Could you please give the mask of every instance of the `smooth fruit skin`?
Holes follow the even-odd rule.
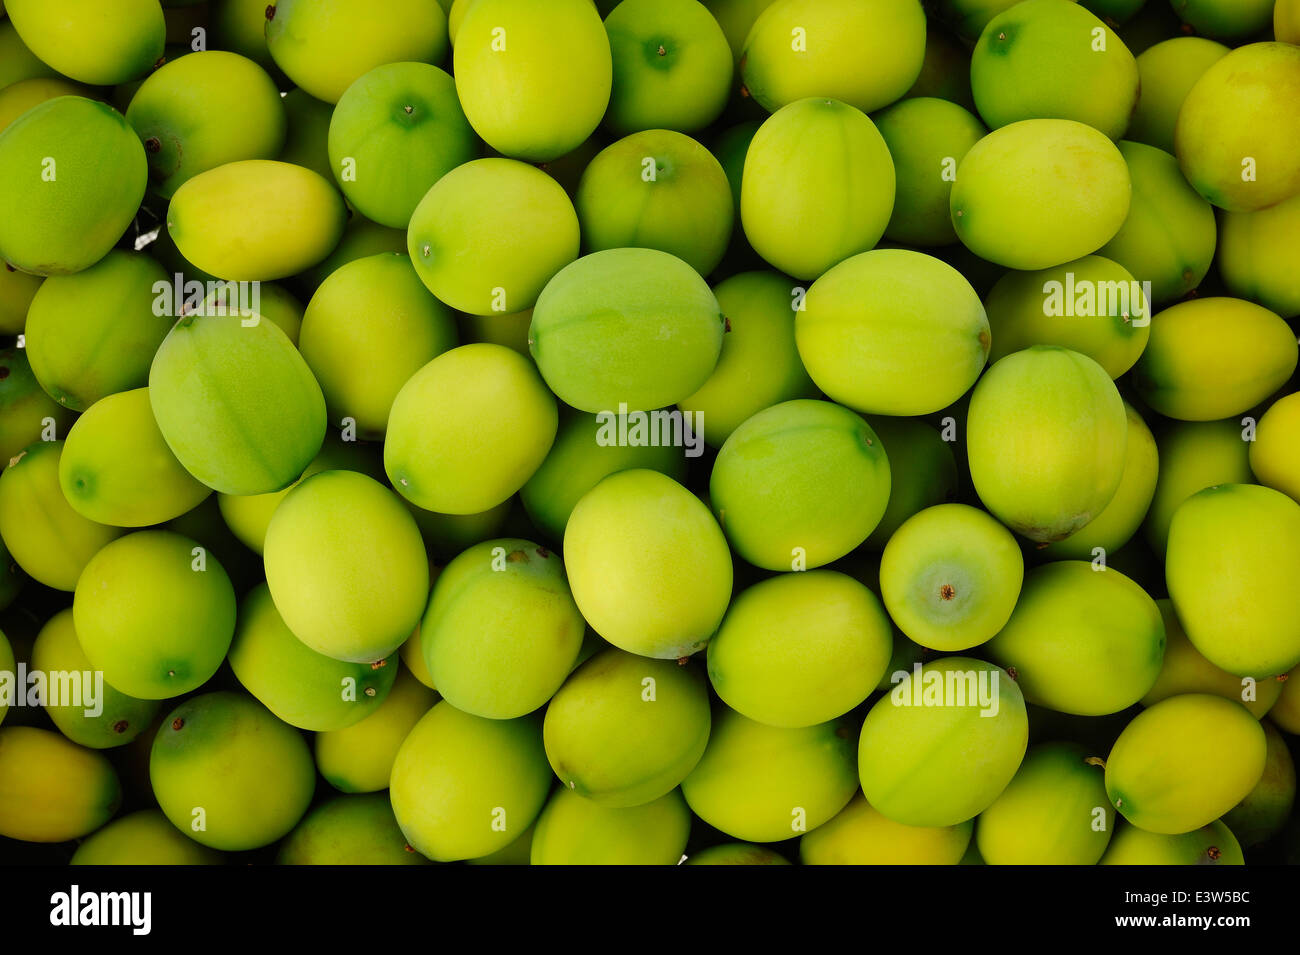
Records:
[[[893,821],[871,806],[859,791],[846,807],[831,820],[801,837],[799,845],[800,862],[804,865],[956,865],[964,855],[971,840],[973,823],[968,821],[945,827],[908,826]]]
[[[561,270],[547,285],[537,302],[529,332],[529,349],[548,387],[564,402],[584,412],[647,411],[671,405],[695,392],[711,375],[718,361],[726,323],[709,285],[687,263],[667,253],[650,249],[614,249],[586,255]]]
[[[573,596],[583,616],[601,637],[628,652],[659,659],[679,659],[700,650],[717,628],[730,599],[733,579],[731,557],[725,537],[705,505],[681,485],[657,472],[639,469],[615,473],[600,482],[577,503],[566,526],[563,550]]]
[[[1291,146],[1300,136],[1300,48],[1286,43],[1264,42],[1236,48],[1207,69],[1184,98],[1175,129],[1175,150],[1186,178],[1204,198],[1220,208],[1233,212],[1259,210],[1300,193],[1300,157]]]
[[[900,99],[918,78],[924,58],[926,33],[925,14],[918,0],[777,0],[759,15],[746,38],[740,64],[745,91],[767,110],[772,111],[807,96],[830,96],[868,113]]]
[[[468,120],[480,137],[503,155],[532,162],[545,162],[563,156],[586,140],[599,124],[610,100],[612,77],[611,49],[599,14],[589,0],[553,0],[541,6],[528,0],[474,0],[459,26],[454,52],[454,70],[458,94]]]
[[[1237,676],[1269,677],[1291,670],[1300,660],[1300,617],[1294,613],[1294,582],[1300,571],[1300,505],[1276,490],[1249,484],[1229,484],[1208,488],[1189,497],[1175,512],[1169,533],[1165,574],[1170,596],[1192,643],[1211,662]]]
[[[1088,356],[1054,346],[1033,346],[996,362],[976,387],[970,402],[967,426],[967,445],[972,482],[986,508],[1014,531],[1034,541],[1049,542],[1066,538],[1097,516],[1114,497],[1123,474],[1128,425],[1123,402],[1106,371]]]
[[[270,56],[292,81],[315,98],[335,104],[356,79],[379,65],[396,62],[438,63],[445,58],[449,46],[446,15],[435,0],[388,0],[379,6],[360,0],[280,0],[269,10],[265,33]]]
[[[149,375],[149,395],[156,421],[169,447],[186,470],[208,487],[225,494],[258,494],[281,490],[298,478],[321,448],[326,429],[326,409],[321,390],[305,361],[280,329],[259,316],[205,315],[181,317],[157,351]]]
[[[40,59],[61,73],[83,83],[101,86],[112,86],[138,78],[156,66],[163,55],[166,27],[162,11],[155,0],[71,0],[51,6],[44,0],[6,0],[6,12],[25,43]]]
[[[7,335],[16,335],[23,332],[26,316],[29,306],[44,278],[19,271],[6,263],[0,270],[0,333]]]
[[[1222,40],[1242,40],[1267,29],[1274,11],[1274,0],[1169,0],[1174,10],[1183,21],[1199,33]]]
[[[1120,824],[1112,839],[1107,851],[1098,864],[1103,865],[1245,865],[1240,844],[1222,820],[1216,820],[1207,826],[1183,834],[1167,835],[1149,832],[1134,825]]]
[[[84,96],[88,92],[88,88],[65,79],[50,77],[35,77],[6,85],[0,82],[0,132],[29,110],[42,103],[59,96],[72,95]]]
[[[1294,44],[1300,44],[1300,3],[1295,0],[1277,0],[1274,10],[1274,32],[1277,40]]]
[[[1124,728],[1106,760],[1106,791],[1111,802],[1132,824],[1153,833],[1170,834],[1186,833],[1210,824],[1240,802],[1258,783],[1266,762],[1266,736],[1258,721],[1241,705],[1217,696],[1190,694],[1169,698],[1143,711]]]
[[[1024,270],[1050,268],[1095,252],[1113,238],[1128,216],[1132,190],[1130,177],[1122,155],[1106,135],[1082,123],[1061,119],[1028,119],[996,129],[969,150],[959,166],[949,205],[953,223],[961,242],[980,257],[1005,267]],[[1079,182],[1089,182],[1090,189],[1081,192]]]
[[[888,146],[871,119],[856,108],[833,98],[803,98],[782,107],[764,122],[752,140],[745,157],[739,212],[745,235],[756,252],[777,269],[800,279],[813,280],[844,259],[875,247],[889,223],[895,196],[895,170]]]
[[[1127,132],[1127,138],[1172,153],[1175,148],[1175,130],[1179,111],[1187,94],[1208,68],[1229,52],[1229,47],[1200,36],[1180,36],[1155,44],[1137,57],[1141,94]]]
[[[769,407],[750,418],[727,439],[714,462],[709,487],[712,508],[735,551],[748,562],[768,570],[798,570],[821,566],[841,557],[862,543],[877,525],[887,506],[891,483],[888,458],[882,444],[865,421],[852,411],[829,402],[800,399]]]
[[[69,861],[69,865],[107,866],[136,865],[166,866],[177,865],[221,865],[224,857],[184,835],[157,809],[143,809],[121,817],[99,829],[81,842]]]
[[[24,726],[11,726],[0,729],[0,836],[27,842],[58,843],[83,837],[97,830],[115,814],[122,801],[122,788],[115,769],[103,754],[74,744],[56,732]]]
[[[599,805],[566,789],[558,789],[539,817],[532,842],[530,858],[532,865],[676,865],[682,857],[689,836],[692,817],[680,793],[673,791],[652,802],[637,807],[617,808]]]
[[[1296,773],[1294,763],[1283,736],[1269,721],[1262,721],[1266,736],[1267,752],[1264,772],[1253,790],[1235,807],[1223,817],[1224,823],[1231,827],[1243,845],[1250,847],[1263,843],[1277,835],[1289,821],[1296,794]]]
[[[0,199],[0,257],[11,266],[39,275],[69,274],[88,268],[106,255],[130,225],[144,196],[148,171],[144,149],[123,117],[108,105],[77,96],[64,96],[49,100],[24,114],[0,133],[0,176],[7,185]]]
[[[931,256],[903,249],[879,249],[854,256],[822,275],[808,291],[803,310],[796,314],[796,340],[799,354],[813,381],[833,400],[865,414],[909,416],[933,413],[950,405],[968,390],[983,369],[990,345],[990,333],[985,309],[968,281],[954,268]]]
[[[203,172],[186,181],[173,196],[166,215],[167,230],[184,257],[199,268],[222,279],[236,281],[265,281],[281,279],[302,272],[326,258],[339,243],[347,216],[341,196],[334,186],[312,170],[282,162],[261,159],[232,162]]]
[[[452,349],[433,359],[406,382],[393,401],[384,446],[384,467],[396,492],[425,510],[461,515],[482,513],[509,499],[535,472],[551,448],[558,425],[557,405],[530,362],[507,347],[490,344],[471,344]]]
[[[792,864],[785,857],[768,848],[746,843],[725,843],[691,854],[682,865],[788,865]]]
[[[491,720],[462,713],[444,701],[434,706],[409,733],[398,752],[392,771],[390,793],[396,818],[410,845],[433,861],[445,862],[486,856],[509,845],[534,822],[546,801],[553,779],[542,744],[539,719],[531,716],[512,720]]]
[[[244,694],[224,691],[193,696],[166,715],[152,745],[148,769],[155,798],[170,822],[196,842],[222,851],[241,851],[267,846],[288,833],[302,817],[311,802],[316,782],[309,748],[298,731],[279,721],[259,703]]]
[[[881,593],[891,618],[911,640],[939,651],[961,651],[982,644],[1000,631],[1010,617],[1021,592],[1024,564],[1020,548],[1012,533],[982,510],[955,503],[929,507],[906,520],[889,540],[881,556],[880,573]]]
[[[1300,393],[1293,393],[1275,401],[1259,420],[1255,440],[1249,446],[1249,458],[1251,470],[1261,484],[1283,492],[1300,504]]]
[[[406,640],[422,613],[429,583],[427,554],[414,519],[393,492],[370,477],[349,470],[323,471],[302,482],[277,507],[267,531],[264,557],[267,581],[273,601],[291,632],[312,649],[336,660],[370,664],[385,659]]]
[[[951,445],[936,429],[920,419],[882,416],[871,416],[868,422],[883,444],[890,464],[891,482],[889,502],[880,521],[864,543],[867,550],[881,552],[896,530],[909,518],[923,509],[946,502],[954,496],[957,486],[957,468]]]
[[[414,851],[407,843],[398,826],[386,793],[352,796],[337,796],[309,811],[280,845],[275,862],[281,865],[429,865],[429,861]]]
[[[858,744],[858,770],[866,799],[894,822],[917,826],[953,826],[972,818],[990,805],[1013,778],[1026,752],[1028,727],[1023,695],[1005,671],[982,661],[953,655],[893,676],[896,685],[872,707],[864,722]]]
[[[1300,316],[1300,289],[1286,252],[1300,242],[1300,194],[1271,207],[1253,212],[1227,213],[1223,216],[1220,235],[1218,266],[1226,287],[1233,295],[1256,302],[1286,318]]]
[[[1249,460],[1249,447],[1243,425],[1238,420],[1229,420],[1209,422],[1167,422],[1157,433],[1157,445],[1160,465],[1155,491],[1143,529],[1144,536],[1155,554],[1165,555],[1170,524],[1179,506],[1194,493],[1215,485],[1253,483]]]
[[[735,598],[707,649],[708,673],[715,692],[728,706],[757,721],[779,727],[808,727],[844,715],[864,701],[883,677],[893,651],[892,629],[879,600],[865,586],[848,576],[828,569],[779,575],[755,584]]]
[[[67,408],[56,403],[42,388],[32,372],[26,349],[7,348],[0,350],[0,465],[6,465],[25,448],[46,436],[57,437],[65,434],[74,416]]]
[[[190,539],[168,531],[147,530],[129,534],[98,551],[78,578],[73,607],[75,630],[86,656],[111,686],[140,700],[169,699],[196,689],[213,676],[226,656],[235,629],[236,597],[228,575],[215,556]]]

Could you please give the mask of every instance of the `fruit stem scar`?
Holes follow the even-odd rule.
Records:
[[[269,21],[274,19],[276,12],[276,4],[269,4],[265,10],[265,18]]]
[[[183,727],[184,723],[183,718],[178,717],[172,721],[171,726],[173,730],[179,730]]]
[[[949,584],[943,584],[939,589],[940,598],[946,601],[952,600],[956,595],[955,589]]]
[[[146,149],[149,153],[156,154],[161,150],[161,141],[156,137],[149,137],[144,144]]]
[[[112,728],[114,732],[120,734],[125,732],[129,725],[126,720],[119,720],[113,724]]]
[[[660,56],[666,56],[666,51],[665,47],[661,44],[658,48],[657,53]]]
[[[372,671],[375,670],[381,669],[387,666],[387,659],[382,659],[370,664]]]

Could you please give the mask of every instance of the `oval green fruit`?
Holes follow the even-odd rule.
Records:
[[[1285,493],[1300,503],[1300,393],[1293,393],[1275,401],[1259,420],[1255,439],[1249,446],[1249,463],[1252,471],[1260,483]]]
[[[407,843],[398,825],[386,794],[335,797],[311,810],[280,845],[276,860],[279,865],[428,865],[429,861],[414,851]]]
[[[5,0],[6,12],[22,39],[35,55],[61,73],[81,82],[101,86],[117,85],[142,76],[155,67],[163,56],[166,26],[162,11],[155,0],[69,0],[54,9],[41,0]]]
[[[831,820],[802,837],[799,844],[800,860],[803,865],[956,865],[962,858],[971,842],[973,824],[970,820],[952,826],[936,827],[903,825],[888,818],[872,807],[859,792],[848,805]]]
[[[97,830],[112,818],[122,802],[122,787],[114,767],[103,754],[77,745],[55,732],[26,726],[11,726],[0,729],[0,836],[27,842],[58,843],[84,837]]]
[[[1161,149],[1166,153],[1173,153],[1176,123],[1180,109],[1187,94],[1207,69],[1230,51],[1228,47],[1200,36],[1180,36],[1157,43],[1141,53],[1136,60],[1139,73],[1141,94],[1127,132],[1129,139]]]
[[[566,789],[558,789],[538,818],[531,846],[531,865],[677,865],[684,854],[693,818],[680,793],[675,790],[641,806],[618,808],[598,804]]]
[[[1281,832],[1289,820],[1296,796],[1296,773],[1294,763],[1285,740],[1276,728],[1268,721],[1262,721],[1266,736],[1267,752],[1264,772],[1254,788],[1241,802],[1223,817],[1223,822],[1231,827],[1243,845],[1251,847],[1264,843]]]
[[[1300,241],[1300,194],[1271,207],[1252,212],[1228,213],[1223,216],[1220,238],[1218,262],[1220,273],[1228,290],[1234,295],[1256,302],[1286,318],[1300,316],[1300,291],[1286,253]]]
[[[220,865],[223,860],[220,854],[189,838],[180,831],[158,809],[144,809],[118,818],[83,840],[69,861],[70,865],[110,866],[129,865],[169,866],[174,865]]]
[[[1165,421],[1157,436],[1159,466],[1156,487],[1144,526],[1144,536],[1155,554],[1166,554],[1169,526],[1178,507],[1191,495],[1212,485],[1253,483],[1253,477],[1249,463],[1250,444],[1246,440],[1243,426],[1237,420],[1229,420],[1209,422]]]
[[[7,348],[0,350],[0,465],[5,465],[27,447],[47,437],[53,440],[64,434],[72,421],[72,412],[54,401],[42,388],[32,372],[26,349]]]
[[[1172,835],[1149,832],[1135,825],[1121,824],[1115,833],[1107,851],[1100,861],[1099,865],[1245,865],[1240,844],[1222,820],[1217,820],[1204,827],[1185,833]]]

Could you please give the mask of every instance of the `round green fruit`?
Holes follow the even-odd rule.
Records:
[[[1266,30],[1270,25],[1274,8],[1274,0],[1168,0],[1184,23],[1199,33],[1223,40],[1242,40]]]
[[[552,797],[538,819],[531,846],[531,865],[676,865],[683,857],[690,831],[692,816],[680,793],[673,791],[651,802],[635,807],[617,808],[598,804],[566,789],[559,789]]]
[[[1169,527],[1177,508],[1194,493],[1214,485],[1254,483],[1249,461],[1250,446],[1241,423],[1230,419],[1210,422],[1166,422],[1157,435],[1159,468],[1154,495],[1144,525],[1144,536],[1155,554],[1166,554]]]
[[[1256,302],[1286,318],[1300,316],[1300,292],[1286,251],[1300,243],[1300,194],[1268,208],[1252,212],[1226,213],[1222,220],[1218,254],[1218,266],[1227,289],[1234,295]]]
[[[1172,153],[1175,148],[1175,130],[1179,111],[1188,93],[1208,68],[1228,53],[1230,48],[1212,40],[1197,36],[1180,36],[1157,43],[1137,56],[1141,94],[1127,132],[1129,139]]]
[[[280,845],[276,860],[279,865],[428,865],[429,861],[414,851],[407,843],[398,825],[386,794],[335,797],[311,810]]]
[[[1250,468],[1260,483],[1283,492],[1300,503],[1300,393],[1293,393],[1275,401],[1259,420],[1255,439],[1249,446]]]
[[[144,809],[121,817],[98,830],[82,841],[69,861],[70,865],[110,866],[131,865],[171,866],[176,865],[222,865],[221,854],[189,838],[175,827],[158,809]]]
[[[1239,842],[1222,820],[1217,820],[1204,827],[1181,834],[1170,835],[1149,832],[1134,825],[1121,824],[1111,840],[1108,850],[1098,864],[1105,865],[1245,865],[1244,858]]]

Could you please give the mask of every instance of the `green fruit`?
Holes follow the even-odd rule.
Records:
[[[242,318],[250,311],[270,321],[282,330],[294,345],[298,345],[304,307],[291,292],[276,283],[259,283],[256,287],[256,307],[252,307],[251,294],[248,301],[240,302],[240,289],[232,284],[217,282],[200,306],[204,314],[240,314]]]
[[[1228,484],[1211,487],[1190,496],[1176,510],[1169,530],[1166,571],[1169,594],[1191,641],[1208,660],[1232,674],[1260,678],[1284,673],[1300,663],[1300,619],[1291,610],[1293,582],[1300,571],[1300,505],[1276,490],[1249,484]]]
[[[1008,8],[1015,5],[1020,0],[936,0],[931,4],[936,19],[947,25],[963,40],[972,43],[978,39],[988,22]]]
[[[924,58],[926,30],[925,14],[918,0],[777,0],[757,17],[746,39],[740,65],[746,91],[770,112],[807,96],[824,96],[838,99],[868,113],[900,99],[917,79]]]
[[[998,633],[1010,618],[1020,596],[1024,570],[1023,557],[1013,534],[982,510],[955,503],[930,507],[907,519],[890,538],[882,554],[880,568],[881,593],[891,618],[910,639],[923,646],[946,652],[964,650],[982,644]]]
[[[572,594],[584,618],[601,637],[626,651],[658,659],[680,659],[702,648],[723,618],[732,590],[732,563],[726,540],[707,507],[684,487],[658,472],[637,469],[618,472],[601,481],[577,503],[566,526],[563,550]]]
[[[1158,434],[1159,473],[1153,498],[1144,526],[1144,534],[1153,551],[1159,555],[1165,555],[1170,524],[1178,507],[1192,494],[1214,485],[1252,483],[1253,476],[1249,465],[1249,444],[1244,438],[1242,426],[1234,420],[1211,422],[1170,422]]]
[[[723,110],[731,89],[733,57],[724,30],[707,8],[695,0],[625,0],[616,6],[604,23],[611,51],[613,71],[611,97],[604,124],[619,134],[652,129],[694,132],[711,124]]]
[[[293,829],[310,805],[315,785],[314,770],[309,750],[300,733],[277,719],[251,697],[231,692],[212,692],[190,698],[166,716],[153,743],[149,763],[150,780],[158,804],[171,823],[195,841],[218,850],[239,851],[270,845]]]
[[[723,706],[715,715],[709,743],[699,763],[682,784],[682,792],[693,813],[703,821],[734,838],[754,842],[778,842],[809,832],[833,818],[850,800],[857,787],[852,737],[854,724],[846,718],[801,728],[777,728],[758,723]]]
[[[445,173],[477,157],[481,148],[460,107],[452,77],[437,67],[424,63],[403,62],[379,66],[357,79],[341,96],[329,122],[329,162],[335,177],[349,202],[370,220],[395,228],[405,229],[422,197]]]
[[[717,365],[726,322],[709,286],[688,264],[667,253],[649,249],[615,249],[584,256],[563,269],[549,282],[537,302],[529,334],[531,353],[547,385],[565,404],[590,413],[645,411],[676,403],[701,388]]]
[[[291,632],[311,649],[339,661],[374,663],[387,657],[406,640],[422,613],[429,586],[427,555],[414,520],[394,493],[375,480],[350,470],[321,471],[296,487],[276,509],[267,531],[264,556],[267,582],[276,607]]]
[[[654,129],[631,134],[604,149],[592,159],[582,176],[575,201],[585,247],[592,252],[630,247],[658,249],[676,256],[707,277],[720,263],[733,231],[733,202],[727,178],[717,159],[697,141],[669,129]]]
[[[1295,0],[1277,0],[1274,10],[1274,31],[1276,38],[1280,41],[1295,44],[1300,42],[1300,4]]]
[[[60,488],[58,473],[63,441],[38,441],[11,459],[0,476],[0,534],[13,560],[37,582],[59,590],[72,592],[83,569],[99,550],[122,533],[119,529],[96,523],[84,517],[71,507]]]
[[[910,517],[926,508],[943,503],[954,495],[957,484],[957,467],[950,444],[932,427],[919,419],[873,416],[868,422],[879,438],[888,456],[891,476],[890,496],[884,515],[865,543],[867,549],[878,552],[882,550],[898,528]]]
[[[972,113],[976,109],[970,87],[970,51],[954,35],[945,30],[927,28],[926,51],[920,74],[904,98],[921,97],[941,98],[961,106]]]
[[[114,688],[142,700],[169,699],[196,689],[213,676],[225,658],[235,628],[236,598],[228,575],[216,558],[195,542],[172,532],[148,530],[132,533],[104,547],[87,564],[77,582],[73,610],[76,633],[86,656]]]
[[[1223,817],[1223,822],[1232,828],[1243,845],[1250,847],[1266,842],[1282,831],[1289,819],[1296,794],[1296,775],[1294,763],[1284,738],[1271,723],[1264,721],[1262,725],[1265,731],[1267,748],[1264,772],[1255,787],[1240,803]]]
[[[421,683],[405,667],[397,668],[397,661],[390,658],[386,670],[399,670],[389,692],[377,708],[362,720],[343,728],[317,733],[315,737],[315,758],[320,773],[334,788],[346,793],[376,792],[387,788],[393,764],[400,746],[411,729],[436,702],[437,695]]]
[[[122,789],[116,771],[103,754],[74,744],[56,732],[24,726],[0,728],[0,836],[27,842],[58,843],[83,837],[97,830],[112,818],[122,802]]]
[[[125,116],[145,145],[153,189],[164,198],[170,198],[180,185],[197,174],[235,160],[276,159],[283,147],[287,128],[285,109],[275,83],[262,67],[251,60],[233,53],[215,50],[185,56],[168,63],[147,78],[131,100]]]
[[[0,270],[0,335],[16,335],[23,332],[27,313],[31,302],[45,278],[21,272],[6,263]]]
[[[321,448],[326,428],[325,401],[306,362],[279,328],[257,317],[243,318],[233,315],[184,316],[178,321],[157,351],[149,375],[149,395],[158,426],[176,458],[196,479],[225,494],[260,494],[285,488],[299,477]]]
[[[779,854],[769,848],[746,843],[725,843],[691,854],[683,864],[688,865],[791,865],[789,861]]]
[[[1223,822],[1217,820],[1204,827],[1183,834],[1169,835],[1148,832],[1134,825],[1120,825],[1099,865],[1245,865],[1240,844]]]
[[[280,845],[276,861],[282,865],[428,865],[428,860],[418,854],[408,845],[398,826],[387,796],[383,794],[335,797],[311,810]]]
[[[878,598],[856,580],[834,571],[818,570],[785,574],[759,582],[736,597],[707,649],[709,679],[717,695],[732,709],[764,724],[781,727],[806,727],[839,717],[862,703],[884,675],[893,650],[892,629]]]
[[[56,70],[78,81],[94,85],[111,86],[140,77],[155,67],[163,56],[166,26],[162,12],[156,0],[69,0],[52,8],[43,0],[6,0],[6,11],[14,26],[33,53]]]
[[[444,700],[433,707],[409,733],[398,752],[392,771],[390,796],[397,821],[409,844],[429,859],[442,862],[481,857],[505,848],[533,824],[545,802],[553,780],[543,749],[539,720],[531,716],[512,720],[491,720],[459,712]]]
[[[1123,475],[1128,426],[1124,403],[1105,369],[1086,355],[1055,346],[1033,346],[997,362],[976,386],[970,402],[967,429],[967,447],[973,487],[988,510],[1019,534],[1041,543],[1062,540],[1092,521],[1113,499]]]
[[[0,89],[31,78],[58,78],[58,72],[32,53],[17,32],[11,20],[0,18]]]
[[[973,824],[969,821],[946,827],[909,826],[898,823],[881,814],[859,792],[848,805],[830,821],[803,836],[799,843],[800,860],[803,865],[955,865],[961,860],[970,843]]]
[[[800,279],[813,280],[841,261],[875,247],[889,223],[895,199],[895,167],[885,140],[869,117],[852,106],[835,99],[808,98],[789,103],[766,120],[754,136],[745,157],[739,211],[745,235],[756,252],[777,269]],[[781,0],[769,12],[787,5],[792,0]]]
[[[1204,198],[1220,208],[1233,212],[1252,211],[1271,206],[1300,192],[1300,154],[1291,146],[1300,136],[1300,48],[1290,44],[1267,42],[1250,44],[1230,52],[1209,67],[1189,91],[1179,112],[1175,134],[1175,150],[1186,178]]]
[[[177,865],[220,865],[223,861],[220,854],[192,840],[181,832],[157,809],[144,809],[119,818],[93,833],[80,844],[70,860],[69,865],[113,866],[128,865],[170,866]]]
[[[959,165],[949,207],[960,240],[978,256],[1002,266],[1026,271],[1052,267],[1091,254],[1113,239],[1129,213],[1132,187],[1124,157],[1104,134],[1082,123],[1061,119],[1027,119],[995,130],[972,147]],[[1089,182],[1088,190],[1079,189],[1079,182]]]
[[[404,384],[429,361],[456,345],[457,335],[452,313],[424,287],[406,255],[382,253],[347,263],[324,280],[305,309],[298,345],[303,357],[322,389],[331,422],[354,419],[357,435],[363,439],[383,439],[392,402]],[[360,366],[367,370],[362,377],[355,373]],[[357,315],[367,314],[367,321],[358,322]]]
[[[267,5],[258,0],[211,0],[208,13],[212,47],[233,52],[255,61],[274,76],[282,75],[268,51],[265,33]]]
[[[579,255],[579,220],[565,191],[554,179],[526,163],[508,159],[490,158],[466,163],[441,177],[423,197],[411,216],[407,242],[411,260],[422,281],[441,301],[461,311],[482,315],[514,312],[533,307],[549,280]]]
[[[335,104],[354,81],[379,65],[404,61],[435,63],[444,60],[449,46],[446,15],[438,5],[427,0],[386,0],[381,6],[358,0],[280,0],[269,10],[265,33],[270,56],[295,84],[317,98]]]
[[[77,96],[61,96],[39,105],[8,126],[0,136],[0,178],[7,184],[0,202],[0,259],[15,267],[39,275],[67,274],[84,270],[105,256],[129,227],[144,195],[147,177],[146,152],[123,117],[107,105]]]
[[[476,514],[494,508],[512,496],[539,467],[552,445],[559,421],[555,403],[530,361],[502,345],[474,344],[457,347],[436,357],[406,382],[393,401],[384,447],[384,467],[396,491],[423,509],[450,514]]]
[[[321,262],[336,248],[342,235],[347,212],[339,194],[328,181],[309,169],[278,161],[245,159],[202,172],[187,181],[174,193],[166,215],[167,230],[185,258],[204,271],[227,280],[274,280],[291,276]]]
[[[1028,728],[1023,696],[1013,680],[998,667],[966,657],[946,657],[924,666],[919,664],[870,709],[862,728],[858,749],[858,768],[866,800],[890,820],[912,826],[954,826],[972,818],[991,805],[1015,775],[1027,748]]]
[[[29,110],[51,99],[66,95],[83,96],[90,90],[82,85],[61,78],[45,77],[36,77],[16,82],[7,86],[0,85],[0,132]]]
[[[640,806],[654,801],[676,788],[700,760],[709,737],[711,721],[707,685],[699,668],[681,666],[675,661],[653,660],[608,647],[573,672],[547,706],[544,723],[544,743],[549,763],[564,786],[590,801],[610,807]]]
[[[1074,743],[1047,743],[1030,748],[1018,772],[1000,796],[980,814],[975,835],[979,853],[988,865],[1095,865],[1107,849],[1116,815],[1108,802],[1104,782],[1104,762]]]
[[[559,789],[549,801],[539,817],[531,846],[531,865],[676,865],[684,855],[691,827],[691,815],[680,793],[674,790],[654,801],[636,807],[618,808],[600,805],[566,789]]]
[[[286,116],[286,134],[284,147],[278,157],[279,161],[303,167],[315,172],[328,182],[333,181],[333,168],[328,151],[328,136],[334,110],[332,105],[317,99],[299,88],[293,88],[283,99]]]
[[[1260,483],[1285,493],[1300,503],[1300,393],[1293,393],[1275,401],[1259,420],[1255,441],[1249,445],[1249,460],[1251,469]]]
[[[551,0],[542,6],[529,0],[475,0],[459,25],[454,52],[454,70],[458,94],[468,120],[480,137],[504,156],[540,163],[563,156],[587,139],[600,122],[610,100],[612,73],[610,46],[600,16],[589,0]]]
[[[1284,317],[1300,316],[1300,295],[1292,268],[1285,253],[1300,241],[1300,194],[1272,207],[1253,212],[1227,213],[1223,216],[1218,261],[1220,272],[1226,286],[1232,294],[1258,303]]]
[[[1225,40],[1242,40],[1267,29],[1271,22],[1274,5],[1273,0],[1168,0],[1182,21],[1201,34]]]
[[[1141,94],[1127,132],[1129,139],[1173,153],[1175,146],[1175,130],[1179,111],[1188,93],[1208,68],[1228,53],[1230,48],[1214,41],[1196,36],[1181,36],[1155,44],[1137,57]]]
[[[1210,824],[1244,799],[1258,782],[1266,764],[1266,736],[1258,721],[1241,705],[1218,696],[1189,694],[1167,699],[1143,711],[1130,722],[1117,739],[1106,762],[1105,781],[1108,798],[1129,822],[1149,832],[1168,834],[1187,833]]]
[[[734,60],[738,63],[742,55],[744,43],[755,20],[775,0],[703,0],[704,5],[708,8],[722,29],[730,46]]]
[[[930,413],[947,407],[968,390],[983,369],[991,340],[985,311],[974,289],[956,269],[926,254],[900,249],[881,249],[854,256],[820,277],[808,291],[804,310],[796,315],[796,337],[799,353],[812,379],[831,399],[868,414],[911,416]]]
[[[68,409],[58,404],[41,388],[32,371],[26,349],[0,349],[0,465],[4,465],[30,445],[42,440],[45,434],[52,440],[67,430],[73,416]]]

